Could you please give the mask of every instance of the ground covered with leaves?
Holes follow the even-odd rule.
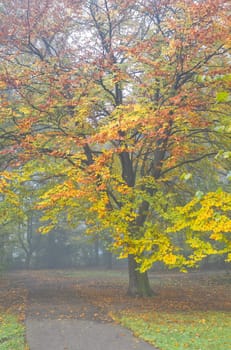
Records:
[[[150,274],[151,283],[156,295],[152,298],[131,298],[126,296],[127,282],[127,276],[126,271],[70,270],[49,270],[44,271],[23,271],[11,272],[1,278],[0,284],[1,290],[0,295],[1,313],[0,326],[4,330],[0,339],[1,349],[12,350],[20,350],[24,348],[22,344],[13,347],[6,344],[16,334],[22,337],[24,331],[16,321],[24,321],[26,314],[35,318],[42,319],[47,318],[58,319],[73,318],[109,322],[116,321],[133,330],[135,334],[140,336],[162,350],[188,349],[197,350],[205,350],[213,348],[217,350],[231,349],[230,329],[231,325],[231,297],[230,293],[231,275],[226,271],[208,272],[195,272],[186,274],[172,273],[154,273]]]

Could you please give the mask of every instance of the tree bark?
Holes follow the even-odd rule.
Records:
[[[138,264],[135,260],[134,256],[133,255],[129,255],[128,260],[129,284],[128,291],[127,295],[134,297],[149,297],[154,295],[154,294],[150,286],[149,280],[147,272],[141,273],[138,269]]]
[[[26,269],[30,269],[32,254],[32,252],[28,252],[30,251],[26,252],[25,267]]]
[[[96,237],[94,243],[95,260],[95,266],[99,266],[99,241],[98,237]]]
[[[103,254],[104,256],[104,265],[106,269],[111,270],[113,267],[112,255],[111,251],[107,250],[105,250]]]

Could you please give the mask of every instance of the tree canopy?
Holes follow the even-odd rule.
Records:
[[[1,185],[3,193],[10,184],[14,174],[20,172],[20,182],[35,181],[46,184],[46,188],[36,204],[37,209],[43,210],[45,225],[41,230],[46,233],[57,224],[60,215],[66,215],[71,224],[83,218],[89,226],[92,235],[99,226],[111,236],[112,248],[123,257],[129,257],[130,293],[148,295],[150,291],[146,273],[139,274],[138,267],[143,273],[157,260],[173,267],[187,266],[187,257],[182,251],[182,241],[190,248],[191,264],[216,251],[210,249],[212,242],[217,243],[216,222],[220,220],[226,225],[230,219],[230,207],[227,211],[226,222],[222,214],[217,215],[212,229],[211,222],[204,222],[203,228],[177,214],[178,224],[172,225],[173,209],[178,205],[187,205],[181,212],[193,219],[198,215],[200,219],[209,208],[209,199],[216,198],[209,194],[201,202],[202,208],[192,213],[191,208],[198,202],[193,199],[195,192],[199,190],[197,169],[208,159],[208,167],[218,178],[219,186],[223,186],[224,176],[228,176],[230,163],[230,87],[231,83],[230,66],[230,2],[226,0],[205,1],[183,0],[113,1],[109,0],[63,1],[50,0],[8,1],[2,0],[0,7],[2,29],[0,50],[1,106],[0,149],[2,174]],[[199,255],[194,232],[208,231],[210,242],[203,246],[203,254]],[[225,234],[222,244],[227,244],[230,229],[220,229],[219,236]],[[169,227],[183,232],[179,241]],[[226,193],[220,200],[220,209],[225,208]],[[225,249],[221,243],[221,253]]]

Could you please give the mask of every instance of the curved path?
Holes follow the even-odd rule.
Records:
[[[53,278],[42,279],[37,276],[30,273],[29,277],[25,276],[16,282],[24,285],[28,291],[28,299],[26,323],[26,337],[30,350],[134,350],[155,350],[153,346],[134,337],[131,332],[113,323],[107,315],[99,308],[93,305],[82,296],[78,294],[78,289],[75,288],[78,281],[74,281],[68,278],[61,279]]]
[[[99,323],[95,321],[71,319],[56,320],[52,319],[39,320],[28,318],[26,322],[27,331],[26,335],[30,350],[100,350],[155,350],[152,346],[135,338],[130,332],[117,325]]]

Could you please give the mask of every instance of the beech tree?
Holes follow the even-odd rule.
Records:
[[[231,194],[220,190],[217,191],[209,193],[205,195],[199,193],[188,203],[183,207],[178,207],[175,213],[175,219],[174,217],[175,225],[169,229],[177,232],[183,229],[188,229],[189,231],[188,238],[192,247],[193,247],[196,260],[201,261],[202,258],[208,255],[208,250],[212,254],[223,254],[228,253],[227,257],[227,261],[231,261],[231,243],[230,239],[231,223],[230,211],[231,209]],[[190,259],[187,263],[191,264]]]
[[[175,205],[174,196],[177,184],[183,176],[187,177],[189,165],[198,163],[207,157],[213,161],[215,156],[222,158],[229,157],[226,148],[230,141],[230,127],[228,119],[230,112],[230,75],[229,71],[230,55],[230,1],[157,0],[123,2],[119,0],[51,1],[42,0],[38,5],[36,1],[2,2],[1,10],[3,26],[2,43],[0,50],[2,102],[1,121],[1,151],[3,167],[22,167],[36,157],[41,164],[49,164],[51,157],[59,166],[59,178],[43,196],[37,207],[45,211],[45,233],[56,225],[58,213],[66,211],[70,221],[74,221],[76,213],[82,212],[91,227],[99,227],[110,234],[113,249],[119,252],[120,257],[127,257],[129,264],[129,294],[147,296],[152,294],[148,279],[147,270],[154,261],[163,261],[172,267],[185,265],[185,260],[167,227],[169,222],[168,208]],[[31,176],[39,169],[30,168]]]

